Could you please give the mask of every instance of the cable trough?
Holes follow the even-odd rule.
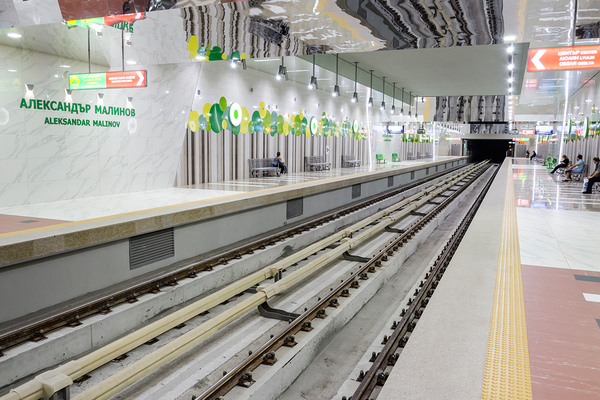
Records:
[[[485,171],[489,165],[480,165],[476,174],[472,173],[468,181],[455,190],[453,194],[447,197],[420,220],[404,232],[377,254],[366,262],[340,284],[281,331],[201,395],[195,398],[199,400],[218,400],[236,386],[250,387],[253,383],[252,372],[261,365],[272,365],[276,360],[276,351],[283,346],[292,347],[296,344],[295,335],[302,331],[309,332],[313,318],[327,318],[327,307],[336,307],[340,298],[349,297],[354,289],[360,287],[360,281],[368,278],[368,274],[374,272],[391,256],[429,222],[444,208],[450,203]],[[388,339],[389,347],[395,349],[388,351],[387,356],[383,350],[367,376],[363,381],[365,386],[376,385],[378,376],[381,384],[383,383],[377,366],[381,364],[387,366],[391,356],[395,358],[394,351],[400,345],[393,346],[393,342],[401,342],[405,339],[399,332],[409,329],[412,322],[407,313],[398,326],[397,332],[398,340]],[[416,305],[425,300],[414,299],[411,310],[416,309]],[[422,297],[424,293],[429,293],[431,282],[429,286],[420,291]],[[437,265],[442,265],[441,259]],[[476,211],[471,210],[473,216]],[[430,278],[437,275],[430,274]]]

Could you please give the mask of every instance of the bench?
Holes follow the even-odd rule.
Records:
[[[426,157],[424,155],[423,152],[419,152],[418,150],[417,155],[417,159],[422,159]]]
[[[263,176],[266,172],[268,176],[278,176],[278,167],[273,167],[273,158],[257,158],[253,159],[248,159],[250,171],[250,177],[258,177]]]
[[[400,162],[401,160],[397,153],[392,153],[392,162]]]
[[[428,159],[433,158],[433,157],[432,153],[428,152],[426,152],[426,158]]]
[[[386,163],[386,159],[384,159],[382,154],[376,154],[376,163],[379,164],[384,164]]]
[[[356,155],[342,155],[342,168],[349,167],[357,167],[361,165],[361,160],[357,160],[355,156]]]
[[[417,158],[413,155],[415,154],[411,151],[408,151],[407,154],[407,159],[410,160],[414,160]]]
[[[329,170],[331,167],[331,163],[325,161],[323,156],[306,156],[305,159],[305,169],[308,171],[314,171]]]

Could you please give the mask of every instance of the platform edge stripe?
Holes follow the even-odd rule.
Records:
[[[507,168],[507,184],[503,215],[503,222],[494,293],[494,302],[492,311],[482,392],[482,400],[503,399],[532,399],[532,390],[528,349],[521,267],[516,208],[512,175],[512,168]]]

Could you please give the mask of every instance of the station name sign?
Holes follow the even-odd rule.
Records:
[[[122,71],[95,73],[69,74],[69,89],[73,90],[92,89],[130,88],[147,87],[147,72],[144,70],[139,70],[137,71]]]
[[[528,72],[544,71],[575,70],[580,69],[596,69],[600,68],[600,45],[591,45],[589,46],[559,47],[547,48],[530,49],[528,55]]]

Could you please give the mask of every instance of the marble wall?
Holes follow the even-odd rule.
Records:
[[[173,186],[190,107],[201,65],[197,63],[151,66],[136,65],[137,69],[147,69],[148,84],[147,88],[72,91],[72,102],[92,105],[88,114],[73,114],[69,112],[20,108],[23,97],[52,101],[67,101],[68,72],[88,72],[88,63],[27,50],[0,46],[0,207],[155,189]],[[49,125],[45,123],[47,118],[74,118],[119,122],[119,127]],[[136,112],[134,117],[94,114],[94,107],[97,103],[107,106],[134,108]],[[25,84],[34,84],[33,94],[26,94]],[[92,65],[92,71],[105,71],[107,67]],[[98,93],[103,93],[103,98],[99,99]]]

